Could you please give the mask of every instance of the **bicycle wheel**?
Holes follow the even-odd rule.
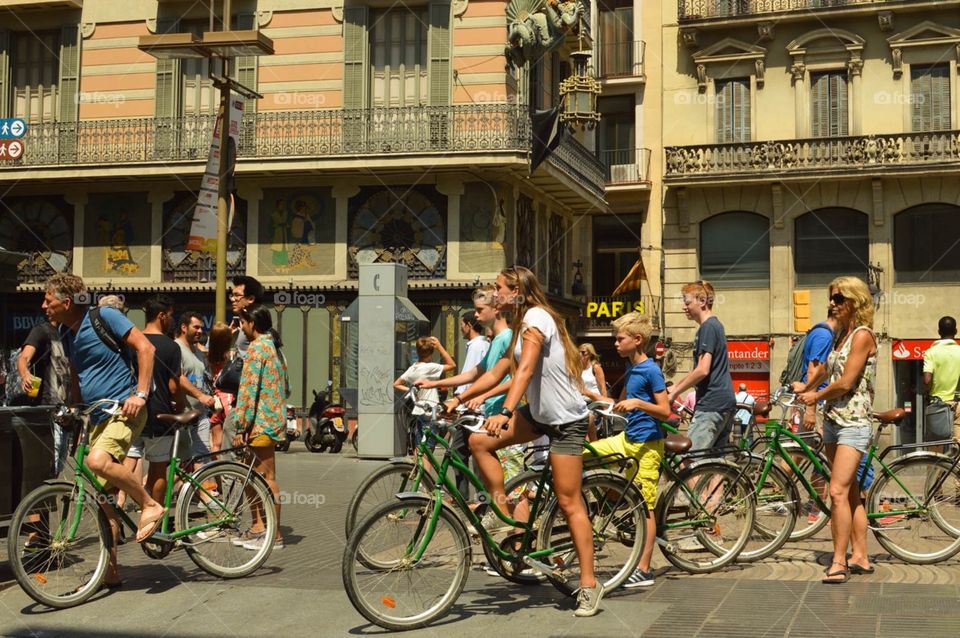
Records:
[[[349,537],[358,521],[380,504],[394,499],[397,493],[408,491],[422,491],[428,494],[434,490],[434,480],[430,474],[422,471],[421,467],[411,461],[395,461],[374,471],[363,480],[352,497],[347,508],[345,524],[345,536]]]
[[[472,555],[470,541],[464,525],[452,510],[445,506],[441,507],[430,538],[425,537],[430,531],[435,502],[430,497],[417,497],[381,504],[360,521],[347,543],[342,560],[342,578],[347,595],[356,610],[370,622],[389,630],[405,630],[423,627],[445,614],[461,594],[467,579]],[[362,555],[374,556],[381,567],[370,567]],[[422,549],[423,554],[416,560],[416,553]],[[426,539],[426,548],[420,547]]]
[[[951,470],[952,461],[931,455],[925,457],[906,459],[892,463],[874,483],[867,499],[870,526],[879,543],[890,553],[903,561],[915,564],[931,564],[950,558],[960,550],[960,477],[955,470]],[[886,512],[891,513],[884,516],[873,516]]]
[[[112,539],[107,519],[93,495],[86,493],[77,519],[77,486],[68,483],[45,484],[27,495],[17,508],[12,519],[7,541],[9,561],[14,575],[19,585],[33,600],[53,608],[69,608],[85,602],[99,590],[106,573]]]
[[[706,573],[718,570],[735,560],[749,539],[754,520],[756,503],[753,485],[737,467],[726,463],[708,462],[689,467],[680,473],[677,481],[671,484],[657,508],[658,543],[664,556],[675,566],[691,573]]]
[[[765,458],[752,455],[746,461],[747,476],[754,484],[757,503],[753,526],[747,542],[737,558],[737,562],[754,562],[772,555],[788,541],[795,525],[799,508],[799,498],[793,481],[774,463],[767,474],[762,486],[758,482],[765,463]]]
[[[815,500],[811,499],[805,486],[784,461],[776,460],[780,468],[787,476],[793,480],[801,504],[798,510],[795,526],[788,540],[793,542],[811,538],[821,531],[828,523],[829,517],[826,512],[821,511]],[[798,453],[795,459],[801,474],[805,477],[807,482],[820,494],[821,499],[826,503],[829,496],[829,478],[818,471],[816,465],[803,453],[799,453],[799,449],[794,446]],[[829,471],[830,464],[825,455],[819,451],[814,451],[821,465]],[[789,445],[786,450],[791,451]]]
[[[205,466],[191,476],[195,482],[185,484],[178,500],[176,515],[177,530],[185,530],[206,523],[220,523],[215,527],[211,527],[191,535],[183,544],[188,555],[195,564],[212,575],[222,578],[238,578],[251,574],[265,562],[272,549],[278,523],[273,496],[265,479],[245,465],[228,461],[222,461]],[[251,551],[243,546],[244,537],[262,532],[264,541],[257,550]],[[215,483],[219,493],[205,491],[201,485]]]
[[[541,576],[532,570],[525,564],[502,559],[488,542],[481,540],[480,544],[488,564],[502,577],[508,581],[523,585],[534,585],[540,582]],[[527,470],[513,477],[505,483],[504,491],[508,498],[527,499],[531,504],[536,492],[538,482],[542,473],[537,470]],[[522,531],[504,525],[498,518],[494,524],[499,527],[487,530],[498,546],[507,551],[515,552],[514,546],[520,543],[522,536]],[[542,503],[549,502],[551,494],[549,483],[546,484]],[[482,518],[489,506],[485,503],[475,511]],[[541,507],[538,518],[542,522],[545,508]],[[541,528],[543,524],[535,523],[534,530]],[[536,537],[532,547],[536,548]]]
[[[608,591],[616,589],[628,578],[637,564],[644,543],[646,528],[644,524],[647,509],[639,490],[623,476],[606,470],[595,470],[585,473],[581,490],[593,528],[594,550],[594,569],[597,581]],[[559,549],[543,560],[566,573],[566,579],[547,575],[548,579],[558,590],[571,597],[579,588],[579,576],[578,559],[567,522],[556,498],[552,498],[545,508],[537,547]]]

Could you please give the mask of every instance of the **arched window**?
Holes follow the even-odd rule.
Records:
[[[729,212],[714,216],[702,222],[700,226],[700,273],[703,278],[726,287],[764,287],[769,285],[770,277],[769,220],[764,216],[748,212]]]
[[[809,285],[826,284],[836,276],[851,275],[866,277],[869,256],[868,235],[868,215],[855,210],[843,208],[823,208],[805,214],[797,218],[795,224],[794,264],[797,285]]]
[[[960,207],[942,203],[921,204],[900,212],[894,218],[894,264],[897,282],[933,282],[956,281],[960,275]]]

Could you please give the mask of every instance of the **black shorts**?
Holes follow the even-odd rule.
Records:
[[[548,436],[550,440],[550,454],[583,456],[583,444],[588,432],[588,419],[586,415],[582,420],[556,425],[543,424],[533,419],[529,405],[528,403],[518,409],[518,413],[539,432]]]

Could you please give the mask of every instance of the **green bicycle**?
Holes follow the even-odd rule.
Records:
[[[345,548],[342,563],[342,579],[351,604],[370,622],[393,631],[424,627],[449,611],[464,588],[472,560],[471,543],[464,519],[475,527],[492,566],[507,578],[523,580],[525,569],[544,576],[563,593],[571,596],[576,590],[576,555],[562,511],[549,488],[551,471],[549,463],[539,473],[527,523],[513,519],[494,503],[480,480],[442,437],[427,429],[419,445],[420,452],[438,471],[433,494],[401,493],[394,500],[379,505],[358,523]],[[582,493],[592,516],[597,580],[609,590],[618,587],[632,572],[643,544],[643,501],[639,493],[622,475],[585,464]],[[518,531],[498,542],[484,524],[480,514],[471,510],[450,472],[462,473],[475,487],[485,503],[502,523]],[[477,428],[484,421],[482,416],[466,415],[453,424],[438,420],[437,426],[442,431],[455,427]],[[438,445],[443,451],[439,460],[430,447]],[[612,459],[602,458],[598,463],[609,463]]]
[[[938,445],[956,448],[956,442],[949,440],[889,446],[877,455],[879,437],[886,426],[899,424],[906,414],[901,408],[875,414],[874,418],[879,424],[871,439],[866,458],[868,466],[875,461],[881,466],[866,498],[867,519],[878,542],[895,557],[912,564],[930,564],[945,560],[960,552],[960,453],[951,456],[926,449]],[[818,475],[829,481],[830,465],[822,464],[804,439],[784,428],[775,420],[766,423],[766,453],[759,461],[754,456],[746,466],[759,470],[757,485],[768,485],[767,477],[779,475],[780,495],[771,488],[767,505],[775,503],[781,506],[781,531],[769,530],[772,538],[765,555],[776,552],[790,537],[782,530],[791,529],[800,512],[798,493],[794,483],[773,461],[778,458],[788,465],[820,512],[829,517],[830,509],[811,480],[803,474],[793,456],[799,451],[814,464]],[[783,389],[775,394],[771,402],[780,406],[784,412],[793,407],[793,395]],[[883,460],[892,452],[900,452],[900,456],[888,464]],[[787,448],[780,441],[785,436],[795,444]],[[860,479],[861,490],[865,486],[866,473]]]
[[[102,588],[113,540],[105,510],[109,508],[132,536],[138,527],[115,502],[102,483],[83,463],[88,452],[90,415],[99,408],[112,415],[121,409],[117,401],[101,400],[86,406],[62,407],[57,414],[58,423],[80,426],[73,462],[76,471],[73,481],[51,480],[26,495],[13,515],[7,542],[9,560],[18,585],[35,601],[54,608],[67,608],[82,604]],[[157,419],[176,427],[164,502],[167,511],[154,533],[141,546],[150,558],[164,558],[173,548],[182,546],[196,565],[208,573],[221,578],[239,578],[254,572],[266,561],[274,544],[265,542],[260,549],[252,552],[233,542],[253,525],[262,526],[269,540],[276,534],[277,520],[273,497],[266,481],[248,465],[230,461],[214,461],[190,475],[176,455],[181,430],[199,416],[195,410],[178,415],[157,415]],[[183,483],[173,508],[173,487],[176,479]]]

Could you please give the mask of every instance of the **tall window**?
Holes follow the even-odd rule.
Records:
[[[370,40],[371,62],[371,107],[385,107],[421,106],[428,103],[428,90],[429,86],[427,48],[428,18],[427,7],[400,7],[384,11],[374,12],[371,16]]]
[[[220,73],[219,62],[204,58],[183,58],[180,63],[181,73],[181,114],[186,116],[193,115],[207,115],[216,113],[219,107],[219,92],[214,86],[211,77],[211,68],[212,64],[216,73]],[[207,20],[199,21],[181,22],[181,32],[190,33],[199,37],[205,31],[209,30],[209,24]]]
[[[635,113],[634,96],[628,96],[602,97],[598,99],[598,109],[601,114],[601,119],[598,127],[599,131],[598,149],[602,153],[609,153],[615,151],[632,151],[635,145]]]
[[[11,38],[11,76],[12,116],[24,119],[31,123],[51,122],[57,120],[57,113],[59,82],[59,67],[60,35],[59,31],[41,31],[37,32],[15,32]]]
[[[614,217],[597,216],[593,218],[593,296],[609,296],[626,276],[638,258],[639,252],[641,226],[642,220],[641,215],[621,215]]]
[[[856,210],[841,208],[824,208],[801,215],[795,222],[794,262],[798,285],[811,285],[826,284],[836,276],[851,275],[866,277],[869,256],[868,241],[868,216]]]
[[[633,0],[599,0],[599,13],[598,17],[600,62],[600,75],[607,76],[628,75],[632,73],[633,63]]]
[[[751,133],[750,78],[734,78],[716,81],[716,126],[718,143],[733,143],[750,141]]]
[[[951,104],[949,64],[935,64],[926,66],[911,65],[911,75],[912,129],[916,132],[946,130],[951,129]]]
[[[770,255],[769,222],[765,216],[747,212],[730,212],[714,216],[700,223],[700,249],[699,253],[701,277],[728,287],[764,287],[770,284]]]
[[[960,207],[942,203],[920,205],[898,213],[895,218],[894,245],[894,262],[897,282],[935,282],[956,281],[960,275]]]
[[[812,108],[811,123],[811,136],[816,137],[832,137],[848,135],[848,88],[845,71],[831,71],[819,73],[811,73],[811,104]]]

